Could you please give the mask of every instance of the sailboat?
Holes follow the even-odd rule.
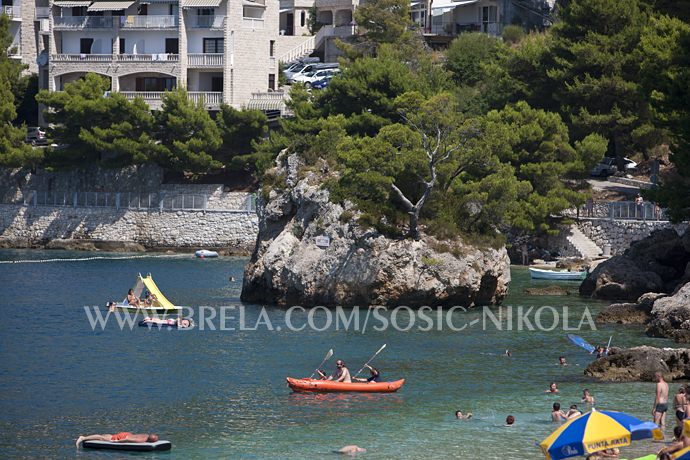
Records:
[[[111,306],[111,307],[127,311],[169,314],[179,313],[182,307],[176,306],[165,297],[157,286],[150,273],[144,277],[140,274],[138,274],[137,280],[133,288],[133,292],[136,297],[141,299],[139,306],[129,304],[126,297],[122,302],[118,302]],[[144,287],[154,296],[154,300],[149,305],[141,297]]]

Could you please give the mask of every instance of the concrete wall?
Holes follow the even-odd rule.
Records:
[[[184,248],[229,248],[241,251],[249,251],[253,248],[258,230],[258,216],[253,212],[196,212],[190,211],[160,212],[88,208],[50,207],[30,207],[15,205],[0,205],[0,240],[10,241],[15,246],[30,246],[43,245],[54,239],[92,239],[110,241],[129,241],[139,243],[149,248],[171,247]]]
[[[689,227],[687,223],[675,225],[671,224],[667,221],[629,221],[631,220],[620,221],[605,219],[587,219],[578,221],[578,226],[582,232],[596,244],[603,249],[605,245],[611,245],[611,251],[612,255],[622,254],[629,247],[632,242],[640,240],[648,236],[652,231],[667,228],[674,228],[679,234]]]

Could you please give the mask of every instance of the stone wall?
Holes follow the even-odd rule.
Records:
[[[582,219],[578,222],[578,226],[582,232],[598,246],[602,248],[606,245],[611,245],[611,255],[621,254],[628,248],[632,242],[642,239],[650,235],[652,231],[667,228],[674,228],[679,234],[689,227],[687,223],[675,225],[671,224],[667,221],[648,221],[616,220],[593,218]]]
[[[241,252],[247,252],[253,250],[258,230],[258,219],[255,212],[193,211],[159,212],[155,211],[93,208],[84,208],[8,205],[0,205],[0,238],[7,246],[24,247],[41,246],[54,239],[70,239],[136,242],[149,248],[221,248]]]

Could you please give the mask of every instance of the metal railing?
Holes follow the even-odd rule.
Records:
[[[188,67],[223,67],[224,63],[224,53],[189,53],[188,56]]]
[[[596,201],[584,205],[576,210],[572,209],[564,211],[563,215],[571,217],[600,219],[621,220],[665,221],[668,220],[665,210],[652,202],[647,202],[637,203],[633,201]]]
[[[35,18],[37,19],[48,18],[50,14],[50,7],[46,6],[45,7],[37,6],[35,9]]]
[[[105,16],[65,16],[59,17],[55,16],[53,19],[53,28],[56,30],[75,30],[93,28],[113,28],[113,18]]]
[[[185,210],[194,211],[239,212],[250,212],[255,211],[255,196],[248,194],[242,205],[235,209],[208,208],[209,194],[175,193],[158,192],[154,193],[120,192],[105,192],[101,191],[83,192],[54,192],[32,190],[20,192],[19,196],[4,199],[1,204],[7,204],[29,206],[40,206],[86,208],[143,209],[141,210],[174,211]]]
[[[21,6],[4,5],[2,10],[4,14],[13,19],[21,19]]]
[[[299,58],[310,54],[314,51],[315,47],[315,36],[310,36],[303,42],[284,53],[279,57],[279,62],[284,63],[292,62]]]
[[[178,16],[170,15],[155,15],[137,16],[131,15],[129,16],[124,16],[120,17],[120,27],[126,29],[134,28],[151,29],[158,29],[177,28],[179,25],[178,20]]]
[[[220,29],[224,27],[226,16],[216,15],[189,15],[188,18],[188,23],[190,28],[199,28]]]

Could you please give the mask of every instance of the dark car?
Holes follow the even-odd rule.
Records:
[[[330,75],[320,80],[318,80],[312,83],[311,86],[314,89],[323,89],[327,87],[332,79],[334,75]]]

